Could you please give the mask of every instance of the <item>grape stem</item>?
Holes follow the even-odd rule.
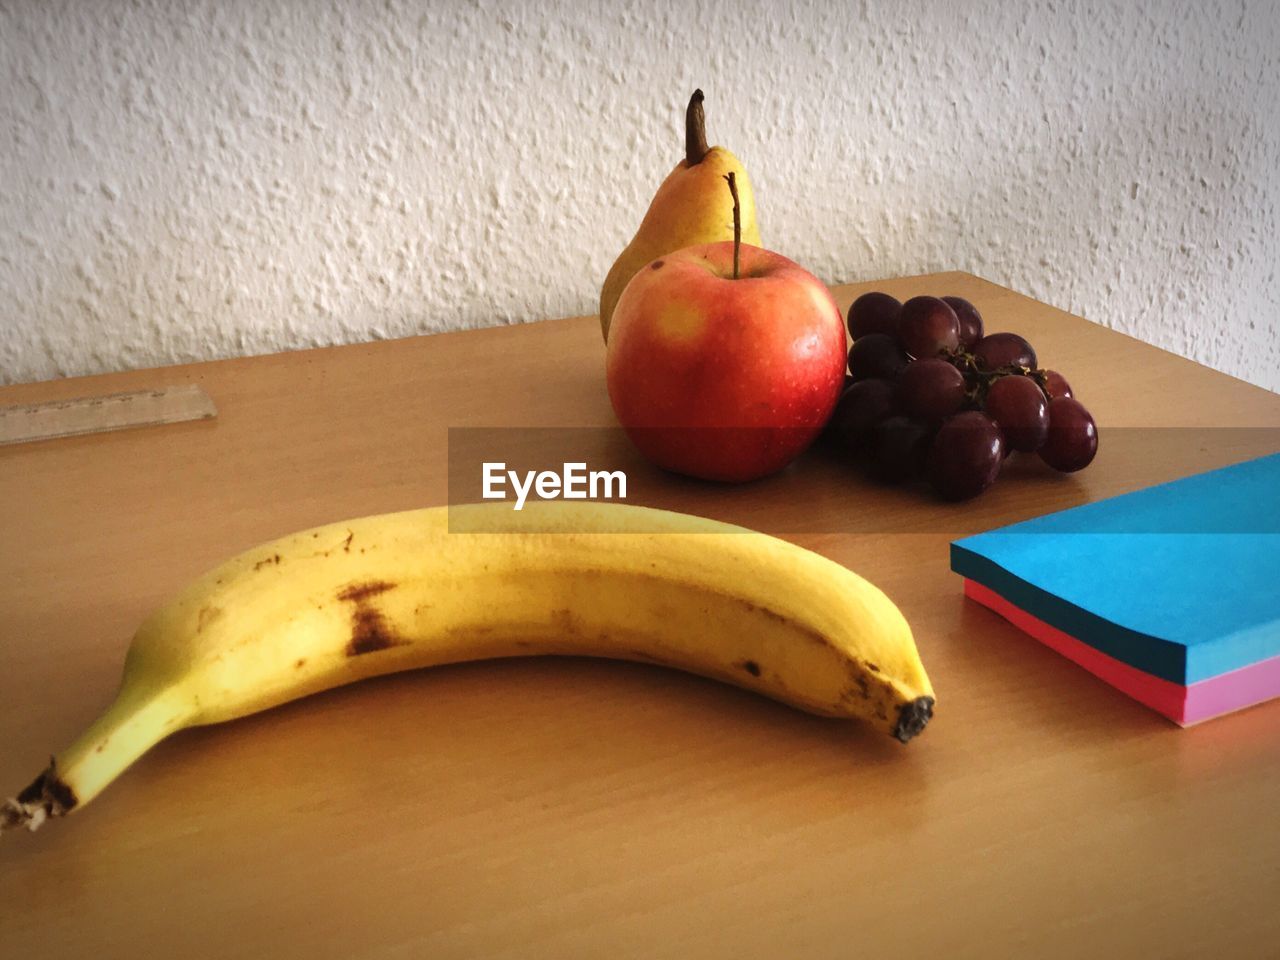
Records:
[[[943,356],[963,373],[969,388],[967,392],[967,398],[979,408],[983,405],[987,393],[993,383],[1000,378],[1013,375],[1031,377],[1044,392],[1045,388],[1045,376],[1044,371],[1023,366],[1019,364],[1009,364],[990,370],[979,367],[976,357],[971,353],[960,349],[952,351],[946,351]]]

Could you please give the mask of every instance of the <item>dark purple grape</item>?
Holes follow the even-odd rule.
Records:
[[[907,353],[916,358],[932,358],[945,351],[955,350],[959,343],[960,322],[954,310],[942,300],[934,297],[922,296],[912,298],[904,304],[898,325],[898,339]]]
[[[1043,374],[1043,391],[1050,400],[1062,397],[1069,398],[1073,397],[1073,392],[1069,384],[1063,375],[1055,371],[1045,370]]]
[[[932,433],[927,424],[899,415],[895,415],[882,420],[871,429],[867,441],[867,468],[872,477],[884,483],[901,483],[915,478],[922,472]]]
[[[991,334],[982,337],[973,347],[972,352],[980,370],[991,372],[1003,367],[1013,365],[1034,369],[1036,365],[1036,355],[1030,344],[1018,334],[1004,332]]]
[[[953,309],[959,321],[959,348],[966,350],[971,350],[973,346],[983,335],[983,322],[981,316],[973,304],[963,298],[952,296],[940,298]]]
[[[893,412],[893,386],[890,381],[881,379],[868,379],[855,382],[841,397],[833,413],[828,429],[834,439],[846,452],[855,453],[862,447],[875,424],[888,417]]]
[[[946,420],[935,437],[929,450],[927,464],[928,477],[935,490],[943,497],[950,500],[965,500],[980,494],[996,480],[1004,459],[1005,442],[999,427],[981,411],[964,411]]]
[[[837,407],[833,409],[832,415],[828,420],[821,433],[819,442],[826,443],[831,443],[838,442],[836,435],[836,412],[838,409],[838,402]],[[840,399],[842,399],[854,382],[852,377],[847,372],[844,376],[840,394]]]
[[[1040,456],[1050,467],[1063,472],[1075,472],[1089,465],[1097,454],[1098,438],[1095,421],[1085,407],[1073,398],[1061,397],[1049,401],[1049,427],[1046,441],[1039,451]]]
[[[1000,428],[1010,448],[1017,451],[1034,452],[1044,444],[1049,428],[1049,406],[1047,398],[1037,383],[1028,376],[1006,375],[994,381],[988,389],[983,409]]]
[[[936,424],[962,408],[966,399],[966,384],[964,376],[953,364],[941,357],[911,362],[899,375],[895,384],[896,401],[903,414],[931,423]]]
[[[894,379],[908,363],[908,359],[894,339],[886,334],[866,334],[854,342],[849,352],[848,359],[849,371],[855,381],[872,378]]]
[[[869,292],[859,297],[852,303],[848,315],[848,328],[852,338],[856,340],[868,334],[882,333],[896,338],[899,316],[903,306],[896,298],[881,292]]]

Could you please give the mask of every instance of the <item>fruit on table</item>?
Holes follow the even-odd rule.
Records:
[[[928,469],[930,482],[943,497],[953,500],[968,499],[982,492],[996,480],[1004,458],[1005,441],[1001,431],[994,421],[978,410],[960,412],[943,423],[929,448]]]
[[[850,348],[848,355],[848,369],[855,380],[875,378],[894,379],[908,365],[909,359],[898,343],[895,337],[884,333],[870,333],[856,340]]]
[[[959,345],[961,349],[970,350],[983,335],[983,322],[981,316],[974,305],[966,299],[954,296],[946,296],[941,298],[946,303],[954,310],[959,321]]]
[[[896,299],[878,291],[860,295],[849,308],[848,325],[854,341],[848,355],[850,377],[826,432],[827,438],[878,480],[899,484],[926,477],[940,496],[957,501],[975,496],[992,485],[1011,452],[1036,452],[1045,463],[1062,473],[1084,469],[1095,457],[1098,445],[1097,425],[1060,372],[1040,369],[1034,348],[1024,337],[1007,331],[984,335],[983,319],[974,305],[961,297],[914,297],[895,310]]]
[[[863,443],[874,426],[891,415],[894,409],[894,384],[888,379],[864,379],[851,384],[842,395],[832,416],[829,428],[834,437],[848,449],[855,449]]]
[[[937,423],[962,409],[966,400],[966,383],[963,373],[947,360],[936,357],[910,363],[897,377],[895,395],[899,409],[908,416],[930,423]]]
[[[1074,472],[1088,465],[1095,456],[1098,442],[1095,422],[1087,409],[1072,397],[1057,397],[1049,402],[1049,422],[1045,441],[1039,452],[1042,459],[1053,468],[1065,472]]]
[[[141,625],[126,656],[123,682],[115,702],[19,796],[0,807],[0,828],[35,827],[84,806],[154,744],[179,729],[229,720],[360,679],[429,665],[531,654],[591,655],[660,663],[746,688],[819,715],[865,719],[904,742],[921,732],[932,714],[934,697],[906,619],[879,589],[837,563],[785,541],[712,520],[618,503],[533,502],[517,513],[505,502],[443,507],[355,519],[293,534],[245,552],[197,579]]]
[[[1040,379],[1041,384],[1047,397],[1054,399],[1061,397],[1072,397],[1073,393],[1069,384],[1063,375],[1055,371],[1044,370]]]
[[[636,234],[609,270],[601,291],[599,310],[603,337],[609,339],[613,315],[622,292],[637,273],[656,259],[683,248],[734,238],[733,202],[723,183],[726,175],[734,172],[739,199],[742,242],[761,246],[751,183],[740,161],[726,147],[707,147],[702,90],[695,90],[687,106],[685,155],[659,187]]]
[[[904,303],[898,326],[898,339],[902,347],[914,358],[925,359],[935,357],[944,352],[954,350],[959,346],[960,324],[955,311],[942,299],[929,296],[919,296],[911,299]]]
[[[1034,369],[1037,365],[1037,357],[1029,342],[1017,334],[1002,331],[982,337],[972,348],[972,354],[979,370],[985,372],[994,372],[1001,368],[1010,366]]]
[[[873,426],[870,433],[867,455],[868,468],[874,478],[887,483],[901,483],[918,475],[925,462],[932,434],[927,424],[901,415],[892,415]]]
[[[609,396],[617,418],[642,454],[665,469],[704,479],[735,482],[752,480],[781,470],[813,441],[829,420],[844,383],[845,341],[843,317],[826,287],[814,276],[784,256],[756,247],[726,242],[683,249],[654,261],[631,280],[618,303],[607,347],[606,370]]]
[[[1001,430],[1013,451],[1032,452],[1039,450],[1047,439],[1049,427],[1049,399],[1043,389],[1031,378],[1019,376],[1005,376],[996,380],[987,388],[984,409],[988,415]]]
[[[888,294],[873,291],[858,297],[851,306],[848,316],[848,326],[851,337],[856,341],[868,334],[885,334],[895,339],[897,335],[897,326],[902,310],[902,303]]]

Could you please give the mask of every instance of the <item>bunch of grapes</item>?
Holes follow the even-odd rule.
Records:
[[[860,296],[852,305],[847,320],[853,340],[848,359],[849,379],[827,429],[834,442],[861,462],[872,476],[884,482],[905,483],[924,476],[943,498],[961,500],[977,496],[995,481],[1006,458],[1015,451],[1037,454],[1050,467],[1067,473],[1083,469],[1095,458],[1098,440],[1095,422],[1059,372],[1039,369],[1035,352],[1025,339],[1014,333],[984,334],[982,317],[972,303],[958,297],[919,296],[902,303],[885,293],[875,292]]]

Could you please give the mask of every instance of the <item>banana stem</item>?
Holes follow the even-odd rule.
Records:
[[[48,818],[63,816],[92,799],[141,755],[169,734],[188,724],[190,713],[187,703],[171,694],[136,694],[126,682],[110,707],[61,756],[51,758],[49,766],[19,795],[0,804],[0,833],[23,826],[33,832]]]
[[[702,104],[704,96],[700,89],[696,89],[692,95],[686,110],[686,163],[689,168],[700,163],[709,150],[705,130],[705,118]]]

